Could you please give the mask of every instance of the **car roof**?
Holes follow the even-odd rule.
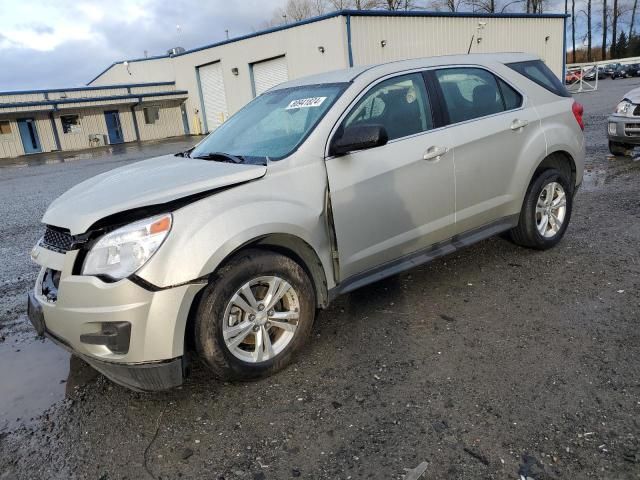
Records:
[[[495,63],[508,63],[524,61],[539,60],[537,56],[525,53],[490,53],[488,54],[466,54],[439,56],[397,61],[379,64],[360,66],[344,69],[331,71],[288,81],[276,86],[272,90],[310,85],[352,82],[359,77],[376,78],[386,75],[407,70],[440,66],[466,64],[476,64],[481,65]]]

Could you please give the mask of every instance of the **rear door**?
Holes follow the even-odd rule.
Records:
[[[365,271],[402,258],[427,246],[451,237],[454,227],[454,173],[452,157],[447,148],[450,142],[446,129],[434,129],[431,104],[421,72],[390,77],[370,87],[346,114],[334,135],[339,135],[342,128],[366,124],[383,125],[390,139],[386,145],[327,159],[327,168],[340,263],[340,276],[343,280]]]
[[[462,233],[514,214],[514,203],[520,192],[513,184],[519,160],[527,148],[545,149],[547,145],[531,145],[533,138],[538,138],[535,131],[540,128],[538,116],[532,104],[513,86],[487,69],[479,67],[461,67],[439,68],[428,73],[441,94],[443,114],[447,117],[448,128],[452,142],[456,183],[456,233]]]

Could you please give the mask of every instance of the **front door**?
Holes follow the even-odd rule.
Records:
[[[386,127],[389,139],[386,145],[331,158],[326,161],[339,256],[341,281],[370,269],[401,258],[452,236],[454,228],[455,189],[452,156],[447,150],[450,140],[446,129],[433,130],[430,103],[422,74],[415,73],[389,78],[371,87],[345,117],[335,135],[350,126],[377,124]]]
[[[119,112],[117,111],[105,111],[104,113],[108,132],[109,142],[111,144],[119,144],[124,142],[123,134],[119,116]]]
[[[33,118],[28,118],[26,119],[21,119],[17,120],[19,130],[25,154],[40,153],[42,150],[37,131],[35,122]]]

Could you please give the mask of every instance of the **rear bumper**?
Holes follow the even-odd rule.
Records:
[[[76,351],[70,344],[47,329],[41,304],[37,299],[33,291],[28,293],[28,317],[39,335],[45,336],[66,350],[82,359],[98,371],[114,382],[136,391],[156,391],[169,389],[181,385],[183,381],[183,357],[166,360],[131,364],[127,363],[118,363],[99,360]]]
[[[613,142],[636,146],[640,144],[640,117],[629,117],[616,115],[612,115],[608,117],[607,128],[608,139]]]

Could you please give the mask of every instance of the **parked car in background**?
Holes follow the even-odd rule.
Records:
[[[582,76],[582,74],[581,70],[570,70],[572,71],[567,71],[565,75],[565,83],[567,84],[571,84],[576,82],[580,80]]]
[[[615,64],[606,64],[604,67],[604,74],[609,77],[613,76],[614,70],[621,64],[617,63]]]
[[[109,171],[77,185],[55,200],[44,214],[45,233],[32,250],[32,259],[42,267],[28,301],[29,316],[36,330],[78,355],[113,380],[134,389],[157,390],[179,385],[192,351],[219,377],[230,380],[252,379],[274,373],[287,365],[310,337],[317,308],[324,308],[338,296],[502,232],[523,247],[545,250],[558,244],[570,223],[574,195],[583,180],[584,146],[582,110],[553,72],[534,55],[516,53],[446,56],[359,67],[288,81],[258,96],[188,152],[155,158]]]
[[[630,76],[627,69],[627,65],[616,64],[618,65],[613,68],[611,75],[612,80],[613,79],[620,78],[626,78]]]
[[[630,64],[625,66],[625,69],[628,77],[635,77],[640,76],[640,64],[636,63],[634,64]]]
[[[614,155],[630,155],[634,147],[640,145],[640,88],[636,88],[628,92],[616,107],[613,113],[609,116],[607,129],[609,144],[609,150]]]
[[[600,66],[596,67],[594,67],[584,72],[583,79],[587,81],[592,81],[596,79],[596,74],[598,79],[602,79],[606,78],[606,74],[604,72],[604,68]]]

